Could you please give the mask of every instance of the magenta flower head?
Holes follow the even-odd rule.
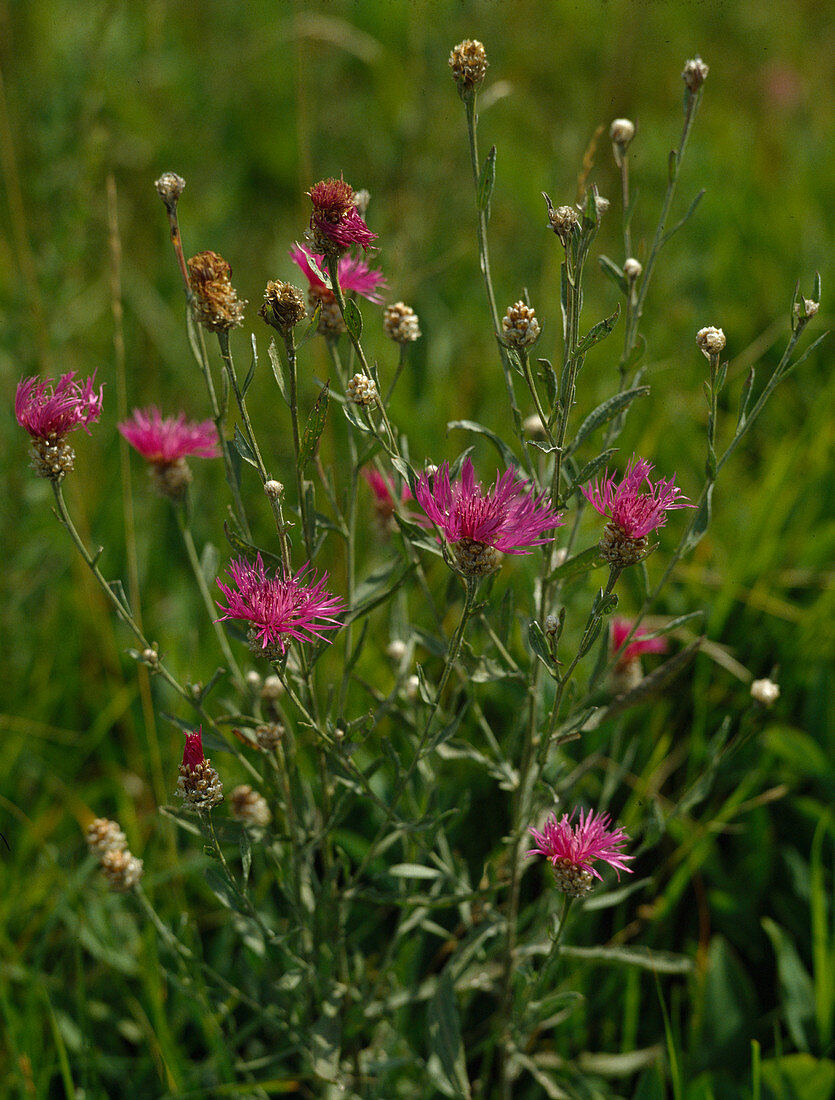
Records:
[[[15,400],[15,413],[18,424],[28,432],[32,440],[33,466],[39,475],[57,482],[74,466],[75,451],[64,439],[71,432],[83,427],[89,434],[89,425],[99,419],[102,409],[103,387],[95,388],[95,373],[83,383],[75,382],[75,371],[63,375],[56,384],[50,379],[42,380],[38,377],[23,378],[18,385]]]
[[[674,483],[675,478],[661,479],[654,485],[649,478],[654,466],[644,459],[633,456],[619,485],[615,485],[615,475],[605,471],[603,477],[582,488],[582,493],[599,513],[611,519],[600,542],[601,557],[612,565],[621,568],[642,560],[648,552],[648,534],[665,524],[667,510],[693,506]]]
[[[354,189],[343,180],[331,178],[315,184],[308,193],[313,207],[310,224],[314,246],[317,252],[327,253],[341,252],[356,243],[366,250],[377,235],[370,230],[356,209]]]
[[[381,304],[383,299],[379,291],[387,287],[387,282],[381,271],[373,269],[363,260],[345,255],[338,259],[337,272],[340,288],[346,293],[356,293],[375,304]],[[321,277],[324,258],[322,254],[310,252],[298,244],[288,252],[291,258],[299,267],[308,280],[311,298],[320,299],[327,299],[333,295]],[[312,261],[317,271],[312,270],[308,261]]]
[[[184,800],[187,806],[198,811],[208,811],[223,800],[223,788],[219,775],[209,759],[204,756],[202,741],[202,726],[197,731],[187,734],[177,786],[177,792]]]
[[[609,814],[595,815],[594,811],[581,811],[576,825],[572,823],[577,812],[575,808],[571,815],[563,814],[559,821],[553,812],[545,822],[542,831],[532,828],[528,830],[538,845],[527,852],[526,856],[545,855],[552,864],[558,889],[574,898],[584,897],[593,888],[594,880],[602,877],[593,865],[599,859],[614,867],[618,878],[620,870],[633,873],[626,863],[635,857],[623,854],[622,847],[630,839],[622,828],[609,829],[610,818]]]
[[[217,582],[229,606],[217,605],[223,613],[218,621],[237,619],[248,621],[250,625],[249,636],[250,647],[275,663],[284,655],[288,637],[303,643],[323,638],[322,631],[337,629],[342,625],[334,615],[344,610],[342,601],[324,590],[327,573],[317,580],[315,573],[310,577],[307,564],[294,575],[269,576],[259,553],[253,566],[244,558],[233,560],[227,568],[233,584],[226,585],[219,578]]]
[[[211,420],[196,423],[187,420],[183,411],[176,417],[163,418],[156,406],[145,410],[135,409],[131,419],[121,422],[118,426],[120,433],[149,464],[149,471],[159,492],[172,499],[180,499],[192,477],[185,458],[192,455],[204,458],[219,457],[215,425]]]
[[[618,657],[618,666],[625,665],[646,653],[662,653],[667,651],[667,641],[664,637],[646,639],[647,631],[639,627],[630,642]],[[612,653],[618,652],[632,629],[632,621],[621,617],[616,617],[612,620],[611,633]]]
[[[528,482],[517,480],[512,469],[497,475],[495,484],[485,493],[480,483],[475,482],[473,465],[468,457],[463,464],[460,479],[451,484],[447,462],[430,475],[424,472],[417,481],[415,497],[427,516],[441,531],[453,550],[458,565],[464,574],[477,576],[495,572],[500,566],[499,552],[511,554],[527,554],[532,547],[546,544],[552,537],[542,537],[543,532],[563,525],[563,520],[544,495],[536,496],[533,490],[528,491]]]

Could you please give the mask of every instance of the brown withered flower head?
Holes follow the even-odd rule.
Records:
[[[264,293],[264,302],[259,310],[259,314],[267,324],[276,329],[284,337],[307,316],[303,292],[291,284],[280,281],[268,281]]]
[[[242,324],[246,302],[239,299],[230,279],[231,267],[221,256],[212,251],[204,251],[188,260],[189,282],[194,295],[193,306],[197,321],[211,332],[226,332]]]
[[[310,236],[315,252],[326,254],[342,253],[353,244],[358,244],[366,251],[377,235],[370,230],[357,210],[355,193],[351,185],[342,179],[331,178],[315,183],[307,193],[311,200],[313,208],[310,221]]]

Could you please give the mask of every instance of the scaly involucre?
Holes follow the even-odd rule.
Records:
[[[239,619],[248,621],[263,648],[276,644],[284,653],[288,637],[304,642],[323,638],[322,631],[338,629],[342,624],[333,616],[344,609],[341,599],[325,591],[326,573],[317,580],[315,573],[309,574],[308,563],[292,576],[268,576],[259,552],[253,565],[243,558],[233,560],[227,568],[233,584],[227,585],[218,578],[217,582],[226,599],[228,606],[217,605],[223,613],[218,620]]]
[[[605,472],[603,477],[582,488],[582,493],[601,515],[609,516],[626,537],[633,539],[641,539],[665,524],[667,510],[692,506],[679,488],[674,485],[675,475],[667,480],[661,479],[653,486],[649,476],[654,468],[647,460],[633,456],[619,485],[615,484],[616,475]]]
[[[600,875],[593,865],[599,859],[614,867],[619,879],[620,870],[633,873],[626,863],[635,857],[623,854],[622,847],[630,839],[622,828],[608,829],[611,819],[608,814],[595,815],[594,811],[580,811],[578,824],[571,824],[577,812],[575,808],[571,815],[563,814],[559,821],[553,812],[546,821],[541,831],[534,828],[528,830],[538,845],[527,852],[528,856],[540,854],[546,856],[555,868],[564,860],[572,867],[587,872],[600,880]]]
[[[553,536],[543,538],[543,532],[561,526],[564,521],[544,495],[537,496],[526,481],[517,480],[513,469],[497,475],[495,484],[485,493],[480,482],[475,481],[473,466],[469,458],[464,461],[459,481],[450,482],[448,462],[443,464],[432,475],[422,474],[416,485],[416,499],[428,517],[443,533],[448,542],[455,543],[463,539],[469,539],[508,554],[525,554],[532,548],[549,542]]]
[[[362,296],[372,303],[381,304],[383,299],[378,290],[387,288],[387,282],[381,271],[372,268],[363,260],[346,255],[338,259],[337,272],[340,287],[344,293],[354,292]],[[289,253],[308,280],[310,289],[318,295],[331,293],[320,275],[323,269],[324,256],[318,253],[310,252],[297,244]],[[312,270],[308,260],[312,261],[317,271]]]
[[[15,414],[18,422],[34,439],[62,438],[71,432],[82,427],[89,432],[89,424],[98,420],[102,412],[103,387],[95,388],[95,373],[82,384],[74,380],[76,372],[72,371],[61,376],[57,384],[50,379],[41,380],[38,376],[22,379],[18,385],[15,400]]]
[[[210,419],[199,423],[187,420],[184,411],[176,417],[163,418],[158,408],[151,407],[145,410],[135,409],[131,419],[119,423],[118,429],[128,442],[150,463],[166,466],[190,455],[206,458],[219,457],[215,425]]]

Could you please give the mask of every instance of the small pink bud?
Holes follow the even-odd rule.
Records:
[[[193,770],[199,766],[205,759],[202,744],[202,726],[197,731],[186,735],[186,740],[184,750],[182,764]]]

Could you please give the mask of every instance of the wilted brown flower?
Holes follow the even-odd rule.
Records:
[[[242,324],[246,302],[238,299],[237,294],[230,281],[231,267],[221,256],[212,251],[204,251],[188,260],[189,282],[194,295],[193,306],[197,321],[212,332],[226,332]]]

